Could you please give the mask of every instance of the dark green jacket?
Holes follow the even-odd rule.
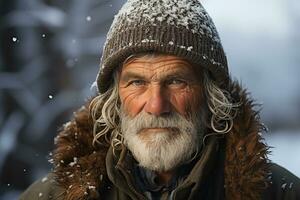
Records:
[[[239,112],[234,121],[233,130],[222,138],[209,137],[206,142],[201,154],[197,159],[187,178],[173,192],[172,199],[177,200],[201,199],[206,200],[251,200],[259,199],[282,200],[300,200],[300,182],[298,178],[283,168],[275,164],[271,164],[267,157],[268,149],[259,133],[262,129],[258,117],[258,113],[253,110],[253,103],[247,96],[245,91],[241,89],[237,83],[231,83],[228,89],[236,102],[242,102]],[[88,104],[76,113],[74,119],[66,124],[56,139],[56,148],[53,153],[54,169],[43,181],[38,181],[31,186],[21,195],[20,200],[83,200],[118,199],[122,200],[129,199],[147,199],[137,188],[132,174],[131,159],[128,160],[128,152],[125,147],[121,151],[117,151],[114,157],[109,146],[101,145],[93,145],[93,122],[89,113]],[[170,199],[169,195],[163,195],[163,198]]]
[[[272,184],[264,191],[261,199],[270,200],[300,200],[300,183],[298,178],[285,169],[275,164],[274,163],[271,167],[272,176],[271,177]],[[65,196],[65,190],[58,185],[54,180],[53,174],[49,174],[47,177],[47,181],[38,180],[33,184],[21,195],[20,200],[63,200]],[[124,200],[135,199],[142,199],[133,194],[135,192],[130,192],[130,188],[126,185],[121,189],[110,184],[107,187],[107,193],[103,197],[98,199]],[[189,194],[186,196],[178,196],[178,198],[173,199],[188,199]],[[209,199],[225,199],[225,197],[220,197],[218,198],[206,198]],[[216,193],[223,189],[221,188],[218,189],[214,188]],[[200,199],[196,195],[194,199]],[[81,197],[77,199],[82,199]]]

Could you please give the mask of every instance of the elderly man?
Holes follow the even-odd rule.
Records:
[[[97,80],[99,94],[76,113],[74,119],[65,125],[55,141],[56,145],[53,155],[54,169],[48,176],[37,182],[21,195],[21,199],[63,199],[67,200],[84,199],[213,199],[243,200],[248,199],[300,199],[300,182],[298,178],[283,168],[270,162],[267,157],[268,149],[260,135],[264,128],[259,121],[258,112],[253,109],[253,102],[239,85],[230,79],[225,55],[216,29],[211,19],[198,0],[129,0],[117,14],[107,36]]]

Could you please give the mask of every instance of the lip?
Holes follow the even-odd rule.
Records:
[[[172,128],[170,127],[166,128],[145,128],[140,131],[143,132],[154,133],[159,132],[164,132],[168,131],[168,132],[172,130]]]

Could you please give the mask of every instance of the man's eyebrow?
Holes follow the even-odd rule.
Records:
[[[174,78],[179,78],[192,81],[196,81],[195,80],[196,77],[193,77],[191,74],[180,69],[178,69],[172,72],[173,73],[168,73],[160,77],[161,81],[163,81]],[[143,75],[137,73],[133,71],[126,71],[122,77],[121,75],[120,81],[125,82],[127,82],[133,79],[145,79],[147,78]]]
[[[194,73],[190,71],[185,71],[181,69],[177,69],[171,73],[167,74],[163,77],[161,78],[163,79],[176,78],[180,78],[189,80],[193,80],[195,77],[194,78]]]
[[[169,77],[182,77],[180,78],[188,77],[192,74],[191,73],[181,70],[177,70],[173,72],[165,75],[164,77],[168,78]]]
[[[124,82],[127,82],[132,79],[144,79],[145,77],[141,75],[134,72],[125,72],[123,76],[122,75],[120,80]]]

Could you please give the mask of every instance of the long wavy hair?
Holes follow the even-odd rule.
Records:
[[[105,143],[111,145],[114,150],[119,149],[123,143],[124,139],[120,127],[120,110],[121,106],[119,96],[118,86],[119,74],[116,70],[113,76],[113,82],[108,90],[104,93],[99,95],[92,100],[89,109],[94,122],[93,133],[94,135],[93,144],[101,144]],[[208,136],[215,135],[223,135],[231,131],[233,124],[233,120],[237,113],[238,108],[241,104],[238,102],[234,102],[229,92],[219,87],[211,77],[208,71],[204,69],[203,78],[204,95],[206,100],[206,105],[208,112],[204,112],[207,116],[204,117],[207,128],[213,131],[206,134],[203,139],[203,143],[205,144],[205,140]],[[123,62],[124,64],[130,59],[138,56],[132,56]],[[148,56],[156,56],[158,55],[145,55]]]

